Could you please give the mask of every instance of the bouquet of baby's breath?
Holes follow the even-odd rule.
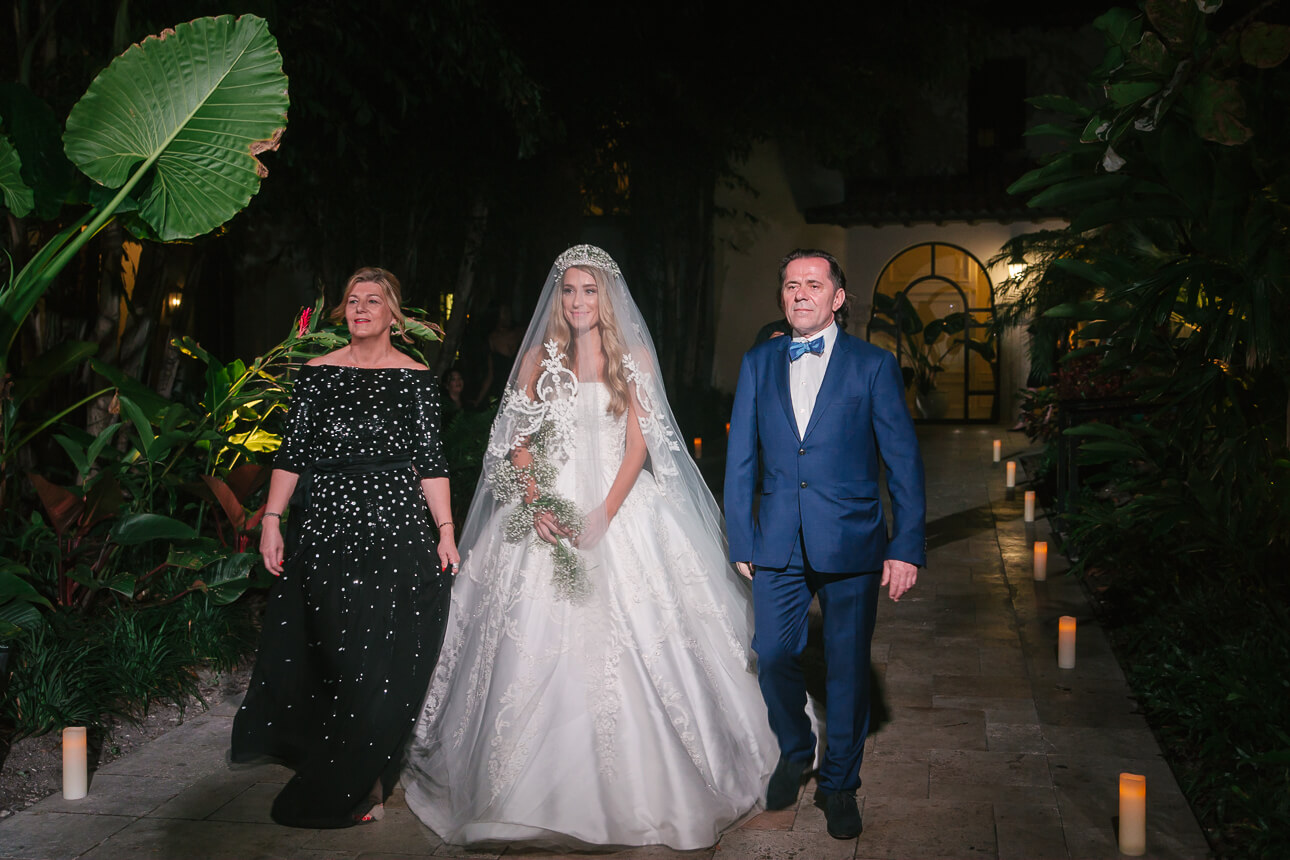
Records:
[[[550,511],[559,523],[576,534],[582,530],[584,523],[582,514],[573,502],[549,490],[559,470],[551,463],[545,440],[550,434],[549,420],[528,441],[527,448],[532,459],[526,466],[517,466],[509,460],[500,460],[488,475],[496,498],[503,504],[515,503],[515,507],[507,517],[503,527],[503,536],[507,542],[516,543],[524,539],[535,529],[534,520],[538,511]],[[553,584],[560,598],[572,601],[579,600],[590,593],[591,588],[584,561],[576,548],[563,537],[554,544],[545,544],[550,547],[554,564]],[[538,491],[531,500],[525,501],[531,486]]]

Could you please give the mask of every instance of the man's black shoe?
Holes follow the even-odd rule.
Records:
[[[766,810],[778,810],[790,807],[797,801],[800,788],[804,777],[810,769],[811,761],[796,762],[781,756],[770,780],[767,791]]]
[[[863,831],[862,821],[854,794],[846,792],[825,793],[817,790],[815,803],[824,810],[826,818],[826,828],[829,835],[835,839],[846,840],[858,837]]]

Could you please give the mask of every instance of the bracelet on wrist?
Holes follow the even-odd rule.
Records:
[[[276,518],[281,520],[283,514],[276,512],[266,512],[262,515],[262,519],[272,518]]]
[[[451,526],[455,527],[455,523],[450,520],[436,523],[436,527],[440,529],[444,528],[446,526]]]

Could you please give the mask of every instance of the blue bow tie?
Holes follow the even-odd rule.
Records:
[[[789,344],[788,350],[790,361],[795,361],[803,355],[809,352],[816,355],[822,355],[824,350],[824,338],[821,336],[806,342],[794,341]]]

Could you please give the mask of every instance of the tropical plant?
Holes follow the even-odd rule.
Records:
[[[49,614],[47,623],[23,631],[13,642],[12,677],[8,693],[0,703],[0,721],[18,737],[43,733],[68,725],[85,725],[100,731],[116,719],[135,720],[146,714],[153,704],[164,701],[184,709],[193,698],[200,700],[198,670],[225,671],[244,659],[256,638],[252,606],[219,606],[207,595],[194,595],[183,601],[149,609],[121,605],[108,612],[89,615],[64,610]]]
[[[1150,450],[1171,453],[1153,464],[1166,470],[1222,463],[1241,470],[1217,472],[1238,493],[1265,479],[1284,444],[1290,349],[1277,334],[1290,324],[1286,295],[1290,282],[1290,250],[1280,238],[1290,226],[1281,188],[1290,189],[1290,165],[1275,144],[1285,130],[1286,57],[1290,55],[1290,27],[1259,21],[1258,8],[1221,30],[1211,30],[1213,18],[1194,4],[1150,0],[1141,15],[1125,8],[1110,11],[1096,22],[1107,40],[1107,57],[1093,75],[1103,101],[1092,109],[1067,98],[1043,97],[1036,105],[1066,115],[1066,122],[1033,128],[1031,133],[1058,137],[1066,148],[1013,185],[1013,192],[1032,194],[1030,205],[1065,207],[1072,215],[1065,240],[1050,233],[1033,237],[1041,259],[1030,259],[1021,303],[1069,333],[1056,351],[1070,349],[1063,361],[1094,355],[1106,371],[1133,374],[1123,391],[1151,409],[1157,419],[1132,427],[1129,432],[1165,434]],[[1023,236],[1009,251],[1024,258],[1030,247]]]
[[[256,534],[263,510],[252,499],[268,477],[269,466],[258,461],[276,451],[281,442],[279,428],[291,390],[291,372],[303,362],[346,343],[336,326],[318,326],[323,299],[314,308],[302,310],[284,340],[247,365],[239,360],[224,365],[190,338],[178,339],[178,349],[205,364],[204,388],[193,406],[166,400],[108,365],[93,364],[115,387],[115,401],[123,421],[109,425],[95,436],[66,425],[54,437],[74,466],[75,484],[66,488],[35,472],[28,476],[44,509],[54,541],[54,602],[84,610],[108,591],[140,604],[172,603],[193,592],[205,592],[218,604],[235,601],[259,576]],[[438,330],[412,318],[407,329],[414,339],[413,349],[438,339]]]
[[[1071,219],[1068,230],[1018,238],[1004,251],[1011,260],[1029,264],[1020,284],[1019,314],[1035,314],[1036,357],[1061,370],[1094,361],[1100,372],[1085,375],[1093,388],[1121,378],[1117,394],[1135,402],[1121,417],[1068,429],[1090,478],[1063,522],[1081,555],[1076,569],[1097,578],[1097,591],[1122,612],[1120,637],[1154,723],[1182,742],[1176,758],[1181,780],[1225,857],[1279,856],[1287,851],[1286,769],[1255,781],[1254,763],[1284,763],[1290,749],[1285,733],[1265,729],[1285,721],[1281,683],[1256,691],[1250,683],[1268,680],[1261,666],[1290,660],[1282,628],[1287,592],[1283,561],[1290,550],[1290,421],[1290,343],[1283,334],[1290,325],[1289,164],[1282,143],[1290,129],[1290,32],[1262,2],[1234,12],[1223,4],[1146,0],[1139,11],[1114,8],[1095,22],[1107,42],[1105,59],[1093,73],[1090,105],[1059,96],[1035,99],[1034,106],[1059,117],[1030,131],[1057,139],[1062,149],[1011,187],[1037,207],[1062,207]],[[1233,721],[1231,707],[1259,700],[1269,703],[1256,720]],[[1223,643],[1260,642],[1241,653]]]
[[[870,331],[887,335],[896,345],[906,389],[913,386],[918,393],[925,394],[936,389],[936,376],[945,369],[944,362],[956,348],[963,347],[977,353],[989,363],[993,373],[995,360],[994,337],[992,330],[984,339],[975,340],[966,334],[973,322],[967,312],[957,312],[924,322],[908,296],[904,292],[893,295],[875,293],[873,300],[873,316],[870,322]]]
[[[0,379],[6,382],[0,414],[0,466],[6,466],[21,445],[59,416],[38,423],[26,433],[18,431],[21,404],[54,376],[80,364],[96,348],[86,343],[67,344],[9,385],[11,350],[25,320],[62,270],[73,260],[84,245],[116,218],[136,236],[161,241],[189,239],[217,228],[246,206],[266,172],[257,156],[276,148],[285,124],[287,89],[276,44],[262,18],[226,16],[194,20],[131,47],[98,75],[68,117],[63,139],[66,156],[94,184],[87,209],[74,217],[16,273],[11,262],[7,281],[0,285]],[[43,175],[26,164],[43,148],[57,148],[55,141],[39,140],[21,150],[9,133],[0,137],[0,190],[11,216],[23,217],[35,209],[44,189],[31,184]],[[0,499],[6,474],[0,472]]]
[[[3,708],[4,722],[13,726],[16,736],[40,734],[68,725],[99,726],[108,718],[120,714],[120,707],[109,677],[98,671],[105,646],[101,637],[70,632],[85,628],[89,622],[74,616],[54,615],[52,625],[33,628],[18,640],[19,647],[11,664],[12,675]]]
[[[11,559],[0,557],[0,645],[14,639],[25,630],[31,630],[43,623],[38,607],[52,608],[51,603],[28,582],[29,572],[27,567]],[[0,678],[0,690],[3,690],[3,678]]]

